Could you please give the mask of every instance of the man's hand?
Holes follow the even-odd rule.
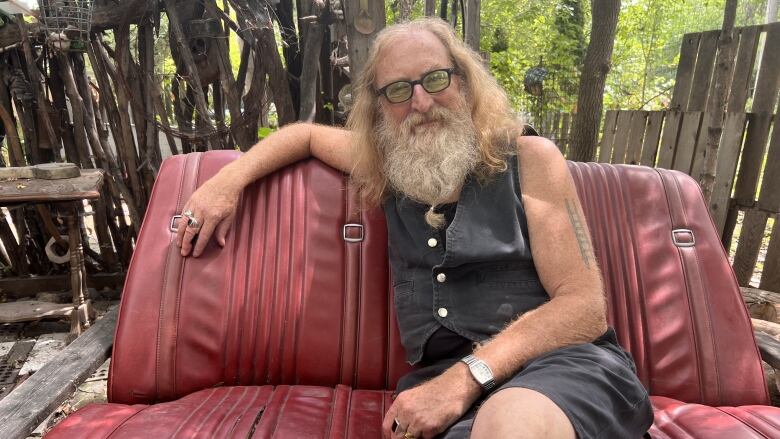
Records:
[[[432,438],[445,430],[462,416],[480,395],[482,390],[480,386],[473,380],[467,366],[462,363],[458,363],[436,378],[426,383],[400,393],[396,398],[386,414],[382,426],[384,439],[404,438],[404,434],[408,433],[407,437],[424,438]],[[395,420],[399,421],[394,433],[392,428]]]
[[[228,185],[223,184],[219,178],[212,178],[204,183],[190,198],[186,203],[182,211],[182,217],[179,221],[176,242],[181,249],[181,256],[187,256],[192,250],[192,255],[197,258],[202,252],[216,230],[216,242],[221,246],[225,246],[225,239],[234,219],[241,190]],[[183,212],[192,212],[191,217],[197,221],[194,225]],[[193,247],[193,240],[196,236],[197,239]]]

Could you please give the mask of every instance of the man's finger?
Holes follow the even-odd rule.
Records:
[[[392,406],[391,407],[386,414],[383,421],[382,426],[382,435],[384,439],[390,439],[392,436],[392,430],[391,430],[395,417],[395,411]]]
[[[176,235],[176,242],[177,246],[181,247],[183,246],[185,231],[187,223],[187,217],[182,216],[176,220],[178,221],[175,226],[177,228]]]
[[[193,252],[193,257],[199,257],[208,243],[215,228],[214,221],[206,221],[200,228],[197,241]]]
[[[192,241],[197,235],[196,230],[186,226],[187,225],[182,225],[178,230],[184,230],[183,235],[183,239],[181,249],[181,255],[185,256],[189,255],[193,247]]]
[[[227,235],[232,225],[234,217],[234,214],[231,214],[220,222],[216,229],[216,238],[219,245],[224,247],[226,240]]]

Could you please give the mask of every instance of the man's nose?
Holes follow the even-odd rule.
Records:
[[[433,103],[433,97],[423,88],[421,84],[417,84],[414,86],[413,95],[411,101],[412,110],[422,113],[427,112]]]

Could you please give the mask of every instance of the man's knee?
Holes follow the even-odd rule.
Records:
[[[529,389],[519,388],[509,388],[497,392],[485,401],[480,408],[474,422],[471,435],[471,439],[494,438],[533,438],[574,439],[576,435],[572,425],[565,413],[551,400],[543,394]]]

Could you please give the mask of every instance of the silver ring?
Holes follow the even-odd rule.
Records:
[[[394,418],[393,421],[391,428],[391,432],[395,433],[397,429],[400,425],[400,423],[397,418]]]
[[[188,216],[188,221],[187,223],[188,227],[197,228],[201,227],[199,221],[195,218],[191,216]]]
[[[182,215],[187,217],[190,218],[194,218],[194,214],[193,213],[190,209],[188,209],[183,212],[182,211]]]

